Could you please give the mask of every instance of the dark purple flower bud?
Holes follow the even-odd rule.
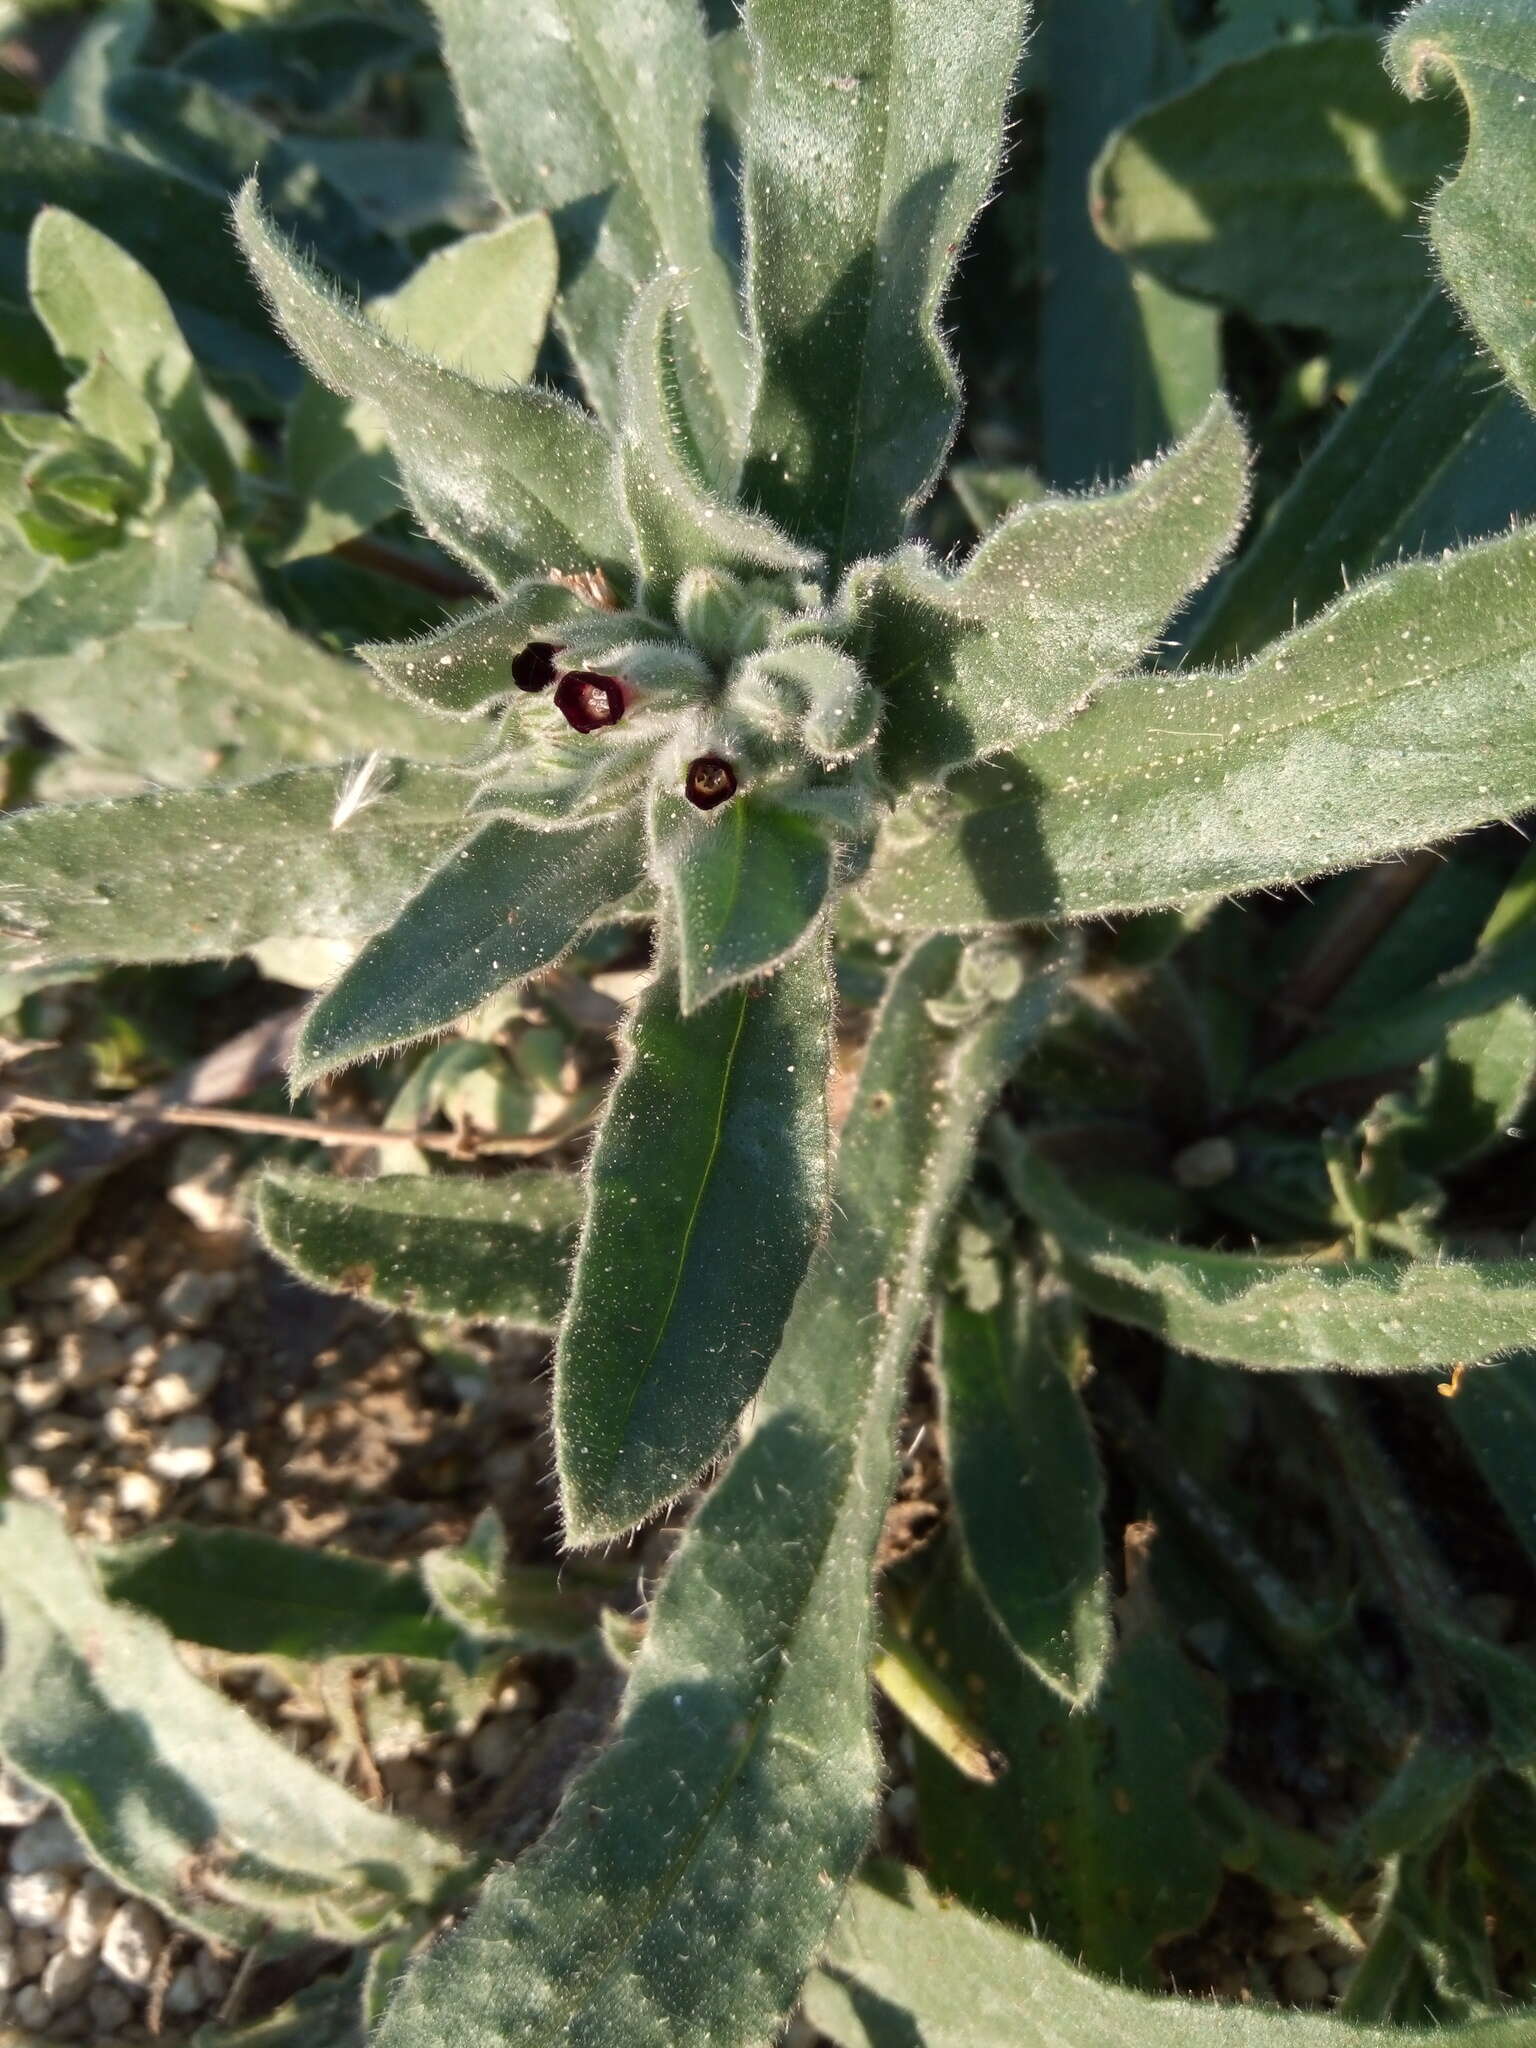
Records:
[[[533,640],[514,657],[511,664],[511,679],[519,690],[531,693],[543,691],[555,681],[558,671],[556,658],[562,650],[559,644]]]
[[[715,755],[704,755],[690,762],[687,772],[685,792],[690,803],[702,810],[712,810],[730,798],[737,789],[737,777],[730,764]]]
[[[626,693],[623,683],[616,677],[595,673],[572,671],[563,676],[555,691],[555,704],[565,719],[577,732],[588,733],[617,724],[623,716],[626,706]]]

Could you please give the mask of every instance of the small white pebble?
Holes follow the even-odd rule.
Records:
[[[105,1385],[120,1375],[127,1363],[126,1353],[118,1338],[105,1328],[70,1329],[60,1337],[57,1348],[57,1361],[69,1391],[78,1392]]]
[[[101,1959],[103,1966],[124,1984],[139,1986],[149,1982],[164,1943],[164,1929],[158,1915],[143,1901],[129,1899],[116,1910],[106,1928],[101,1947]]]
[[[93,1957],[76,1955],[65,1949],[60,1949],[53,1954],[45,1967],[40,1981],[42,1990],[56,2008],[66,2006],[83,1994],[95,1974],[95,1962]]]
[[[19,1977],[24,1980],[39,1977],[52,1951],[53,1944],[47,1931],[35,1928],[19,1928],[16,1933],[14,1943]]]
[[[0,1993],[10,1992],[21,1980],[20,1960],[14,1941],[9,1938],[0,1942]]]
[[[62,1926],[74,1888],[68,1875],[58,1869],[44,1869],[23,1873],[12,1873],[6,1882],[5,1901],[8,1909],[19,1928],[52,1929]]]
[[[37,1982],[23,1985],[15,1994],[11,2002],[11,2011],[18,2023],[24,2028],[40,2031],[52,2019],[54,2008],[52,2002]]]
[[[165,1420],[200,1406],[217,1382],[226,1355],[223,1346],[209,1340],[178,1340],[165,1346],[155,1370],[141,1396],[141,1411],[154,1420]]]
[[[234,1284],[233,1276],[227,1273],[210,1273],[195,1269],[187,1269],[177,1274],[160,1293],[157,1306],[160,1317],[171,1325],[186,1330],[196,1330],[205,1326],[217,1307],[227,1300]]]
[[[0,1365],[11,1367],[23,1365],[35,1357],[38,1344],[36,1331],[29,1323],[17,1322],[0,1327]]]
[[[120,1475],[115,1483],[114,1495],[119,1512],[133,1514],[149,1519],[159,1515],[164,1501],[164,1487],[149,1472],[129,1471]]]
[[[13,1873],[20,1874],[49,1870],[72,1872],[81,1870],[87,1861],[74,1829],[61,1811],[56,1809],[42,1815],[14,1837],[10,1845],[10,1867]]]
[[[206,1477],[214,1467],[217,1431],[211,1419],[201,1413],[179,1416],[166,1428],[158,1444],[150,1451],[147,1461],[150,1472],[171,1483],[198,1480]]]
[[[167,2014],[183,2017],[189,2016],[201,2010],[206,2001],[196,1964],[188,1963],[177,1969],[171,1978],[164,1997],[164,2009]]]
[[[110,1981],[99,1981],[91,1989],[86,2002],[91,2019],[100,2035],[109,2036],[123,2031],[134,2017],[134,2004],[126,1991]]]
[[[56,1358],[26,1366],[15,1376],[11,1384],[11,1391],[18,1405],[28,1414],[40,1414],[58,1404],[64,1397],[67,1387],[63,1372]]]
[[[74,1955],[94,1957],[99,1948],[107,1926],[120,1902],[120,1896],[110,1882],[97,1871],[86,1871],[71,1899],[64,1921],[65,1946]]]
[[[10,1467],[7,1477],[11,1489],[19,1498],[39,1502],[50,1499],[53,1492],[53,1482],[44,1468],[38,1465],[21,1464]]]
[[[50,1803],[48,1794],[32,1787],[4,1766],[0,1764],[0,1827],[25,1827],[43,1814]]]

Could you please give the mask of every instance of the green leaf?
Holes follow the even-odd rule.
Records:
[[[390,691],[448,715],[469,719],[509,694],[514,687],[510,663],[533,640],[561,641],[563,625],[587,609],[568,588],[548,581],[530,580],[514,585],[499,605],[463,615],[417,641],[363,645],[357,651]]]
[[[359,733],[385,751],[426,761],[445,761],[465,752],[471,740],[423,710],[382,699],[365,668],[326,651],[226,580],[207,578],[192,617],[181,626],[134,625],[103,641],[89,634],[58,656],[0,666],[0,703],[25,707],[91,763],[166,787],[188,787],[218,777],[244,781],[302,763],[341,762],[355,756]],[[14,636],[0,631],[0,650],[9,651]]]
[[[1240,311],[1260,323],[1319,329],[1334,339],[1345,361],[1360,364],[1374,356],[1418,306],[1427,283],[1419,210],[1458,155],[1462,124],[1452,104],[1412,107],[1384,72],[1376,34],[1342,32],[1284,44],[1231,64],[1145,112],[1110,140],[1093,171],[1093,218],[1110,247],[1172,289]]]
[[[134,962],[225,958],[274,937],[350,938],[363,936],[396,912],[420,878],[462,835],[463,779],[452,771],[386,762],[376,776],[376,795],[338,827],[335,818],[343,787],[333,769],[301,769],[238,788],[150,794],[109,802],[28,810],[0,821],[0,885],[5,965],[21,968],[90,959]]]
[[[579,1182],[567,1175],[524,1171],[491,1180],[403,1175],[358,1182],[312,1173],[268,1171],[257,1182],[255,1218],[266,1247],[313,1285],[359,1295],[381,1307],[552,1331],[560,1317],[583,1199]]]
[[[1514,997],[1479,1016],[1452,1025],[1443,1046],[1421,1072],[1414,1097],[1406,1108],[1402,1140],[1405,1156],[1418,1169],[1439,1174],[1459,1169],[1516,1130],[1517,1122],[1536,1084],[1536,1013],[1527,1001]]]
[[[946,575],[914,549],[855,572],[841,600],[862,628],[866,666],[886,702],[880,750],[886,775],[901,784],[937,778],[953,767],[1022,743],[1067,722],[1100,684],[1138,662],[1148,644],[1234,544],[1246,502],[1246,456],[1241,432],[1226,402],[1217,400],[1191,438],[1117,492],[1072,498],[1045,497],[1025,504],[987,535],[958,575]]]
[[[558,832],[538,832],[505,819],[491,819],[444,861],[390,923],[378,932],[308,1017],[294,1053],[293,1084],[299,1089],[328,1072],[441,1029],[489,996],[554,963],[590,925],[632,891],[645,877],[639,831],[634,821],[622,816]]]
[[[404,484],[427,531],[498,585],[547,570],[574,573],[596,569],[625,582],[626,541],[612,496],[610,443],[593,420],[561,397],[530,387],[492,393],[395,341],[344,298],[270,224],[249,184],[236,204],[236,222],[247,254],[271,295],[278,316],[311,370],[337,391],[373,401],[383,413]]]
[[[807,2016],[841,2048],[1107,2048],[1331,2048],[1523,2048],[1531,2021],[1521,2014],[1422,2029],[1364,2026],[1337,2017],[1144,1995],[1080,1972],[1055,1949],[936,1896],[916,1872],[889,1869],[854,1887],[806,1997]]]
[[[1111,129],[1185,80],[1189,64],[1177,14],[1162,6],[1127,5],[1125,0],[1069,0],[1043,6],[1030,64],[1042,106],[1038,268],[1050,287],[1040,294],[1036,400],[1039,442],[1045,477],[1058,488],[1087,488],[1124,473],[1195,427],[1221,383],[1220,319],[1210,307],[1181,298],[1107,249],[1094,230],[1089,201],[1090,171]],[[1026,378],[1037,367],[1026,354],[1021,368]]]
[[[823,1217],[826,1195],[826,1079],[830,1048],[830,983],[824,947],[808,947],[760,986],[740,985],[692,1016],[680,1011],[676,977],[663,970],[643,995],[631,1021],[625,1058],[592,1159],[589,1207],[556,1356],[555,1418],[563,1504],[569,1540],[587,1544],[620,1532],[680,1493],[722,1445],[767,1368],[802,1280]],[[745,1260],[751,1265],[751,1289],[741,1288]]]
[[[473,382],[492,390],[527,381],[533,373],[555,295],[558,259],[553,231],[546,214],[532,213],[437,249],[396,291],[370,302],[370,317],[414,351],[446,365]]]
[[[772,801],[772,794],[740,793],[713,812],[703,813],[668,789],[652,796],[653,865],[672,905],[676,920],[681,1001],[685,1016],[696,1011],[727,989],[773,968],[808,942],[825,905],[832,882],[833,853],[825,832],[815,820]]]
[[[10,376],[49,396],[59,388],[56,363],[25,296],[25,242],[41,205],[59,205],[106,233],[149,271],[169,297],[179,325],[203,365],[266,408],[298,386],[292,360],[272,335],[258,294],[229,239],[223,201],[181,178],[38,121],[0,117],[0,327]]]
[[[313,19],[248,23],[235,30],[209,35],[183,49],[174,60],[177,72],[199,80],[230,97],[308,117],[328,116],[344,110],[378,74],[405,70],[421,49],[421,37],[382,21],[328,13]]]
[[[1536,1560],[1536,1467],[1529,1450],[1536,1437],[1536,1353],[1527,1350],[1464,1379],[1454,1399],[1445,1404],[1447,1415],[1500,1507],[1527,1557]]]
[[[1519,399],[1495,380],[1453,303],[1435,289],[1376,364],[1217,588],[1190,641],[1191,663],[1246,657],[1384,564],[1498,532],[1536,505],[1536,423]]]
[[[671,273],[654,280],[639,295],[623,346],[619,390],[619,484],[633,532],[644,597],[652,609],[665,616],[682,576],[691,568],[722,568],[770,574],[813,574],[820,558],[796,546],[768,520],[708,490],[689,440],[682,401],[687,335],[682,331],[688,300],[684,283]]]
[[[1469,124],[1468,150],[1458,175],[1439,188],[1428,214],[1429,234],[1445,280],[1507,376],[1530,404],[1536,405],[1536,252],[1526,200],[1536,174],[1536,145],[1526,108],[1536,88],[1536,27],[1518,0],[1472,5],[1466,0],[1423,0],[1401,18],[1388,46],[1389,63],[1407,95],[1420,100],[1447,79],[1464,98]]]
[[[194,360],[162,290],[146,270],[113,241],[67,211],[51,206],[39,215],[29,243],[29,286],[33,304],[64,364],[79,377],[103,357],[149,401],[173,445],[225,499],[234,493],[236,464],[244,451],[244,436],[226,412],[215,416]]]
[[[960,778],[943,800],[913,799],[888,824],[864,898],[873,915],[926,930],[1190,904],[1204,896],[1281,885],[1434,841],[1536,804],[1536,724],[1529,709],[1536,666],[1536,534],[1523,532],[1379,575],[1242,669],[1139,676],[1109,688],[1071,725],[1043,736],[1028,753]]]
[[[151,524],[142,520],[120,543],[77,562],[54,560],[45,577],[14,602],[3,622],[3,644],[0,649],[8,692],[28,689],[33,679],[32,667],[79,656],[89,660],[99,655],[101,644],[134,627],[183,627],[197,614],[221,538],[216,506],[206,493],[194,488]]]
[[[870,1568],[889,1490],[894,1426],[950,1208],[970,1169],[975,1131],[996,1090],[1048,1015],[1060,987],[1056,968],[1021,978],[1012,995],[951,1035],[927,1014],[953,978],[958,945],[940,939],[903,962],[879,1018],[843,1138],[829,1221],[759,1402],[755,1430],[691,1525],[661,1588],[612,1745],[569,1789],[560,1819],[531,1853],[491,1878],[472,1917],[407,1978],[379,2033],[378,2048],[496,2048],[561,2040],[594,2048],[756,2048],[776,2032],[869,1834],[878,1770],[869,1726]]]
[[[346,1941],[363,1939],[413,1903],[430,1903],[458,1862],[457,1850],[414,1825],[368,1808],[188,1671],[158,1625],[107,1599],[51,1511],[11,1499],[0,1513],[0,1614],[7,1649],[0,1673],[0,1751],[24,1776],[58,1796],[95,1860],[128,1890],[153,1899],[176,1921],[244,1947],[281,1928]]]
[[[933,1749],[919,1748],[917,1759],[918,1828],[927,1867],[937,1883],[964,1903],[1031,1926],[1088,1966],[1128,1982],[1156,1983],[1153,1948],[1205,1920],[1221,1878],[1220,1852],[1193,1812],[1196,1784],[1221,1751],[1224,1721],[1219,1692],[1200,1678],[1168,1635],[1137,1633],[1118,1646],[1096,1701],[1075,1708],[1021,1662],[952,1558],[933,1572],[913,1619],[913,1639],[983,1717],[987,1735],[1009,1761],[1006,1774],[992,1787],[965,1781]]]
[[[547,208],[560,245],[562,277],[557,322],[592,401],[605,419],[616,417],[620,343],[639,289],[666,269],[690,279],[682,394],[691,435],[712,484],[730,484],[740,451],[748,383],[732,278],[714,242],[702,149],[709,67],[696,0],[629,0],[619,9],[602,0],[432,0],[468,126],[497,194],[512,213]]]
[[[493,1509],[482,1512],[463,1544],[432,1549],[423,1555],[417,1568],[439,1612],[477,1644],[572,1653],[593,1649],[601,1594],[627,1590],[624,1566],[604,1582],[604,1567],[583,1569],[564,1559],[552,1566],[520,1566],[508,1564],[506,1532]]]
[[[956,426],[957,380],[936,324],[956,256],[996,174],[1005,104],[1023,40],[1024,0],[973,0],[961,36],[944,0],[749,0],[745,16],[755,69],[744,138],[749,312],[762,363],[745,476],[748,496],[797,539],[826,551],[834,574],[862,554],[884,551],[900,539],[908,512],[931,487]]]
[[[1331,1260],[1212,1251],[1163,1242],[1097,1216],[1043,1160],[1020,1145],[1009,1160],[1011,1183],[1022,1205],[1059,1248],[1064,1272],[1083,1302],[1096,1313],[1159,1333],[1173,1348],[1253,1367],[1278,1369],[1335,1368],[1366,1372],[1416,1371],[1498,1357],[1527,1343],[1536,1302],[1536,1260]]]
[[[1077,1705],[1091,1699],[1100,1684],[1113,1642],[1101,1528],[1103,1484],[1092,1436],[1071,1372],[1074,1331],[1064,1301],[1038,1296],[1023,1268],[1002,1302],[983,1313],[950,1295],[938,1316],[935,1351],[956,1526],[972,1576],[996,1624],[1039,1679]]]
[[[94,1566],[107,1597],[149,1615],[175,1638],[233,1654],[313,1660],[397,1656],[441,1661],[453,1658],[463,1646],[460,1631],[436,1613],[419,1575],[339,1552],[286,1543],[251,1529],[198,1527],[168,1522],[130,1540],[94,1552]]]
[[[108,145],[113,139],[105,99],[114,80],[138,61],[155,27],[154,0],[119,0],[92,18],[74,44],[61,68],[44,91],[38,105],[38,118],[87,140]]]
[[[1311,1037],[1251,1078],[1247,1093],[1254,1100],[1284,1100],[1311,1088],[1360,1075],[1383,1074],[1430,1059],[1438,1052],[1448,1031],[1493,1009],[1531,987],[1536,973],[1536,927],[1524,926],[1395,1002],[1384,1002]]]

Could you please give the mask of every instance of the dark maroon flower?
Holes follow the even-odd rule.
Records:
[[[558,671],[556,658],[562,650],[559,644],[533,640],[514,657],[511,666],[512,681],[519,690],[531,693],[543,691],[555,681]]]
[[[617,677],[595,673],[572,671],[563,676],[555,691],[555,704],[568,723],[579,733],[588,733],[617,724],[625,713],[625,689]]]
[[[712,810],[730,798],[737,789],[737,776],[729,763],[714,755],[704,755],[690,762],[687,772],[685,790],[689,802],[701,810]]]

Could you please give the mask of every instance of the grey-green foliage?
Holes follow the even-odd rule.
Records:
[[[1058,1247],[1064,1272],[1087,1306],[1097,1312],[1158,1333],[1176,1348],[1257,1368],[1335,1367],[1362,1372],[1418,1371],[1501,1356],[1526,1344],[1536,1303],[1536,1262],[1516,1258],[1488,1261],[1461,1258],[1353,1260],[1224,1252],[1162,1241],[1100,1218],[1043,1159],[1020,1143],[1010,1153],[1010,1180],[1022,1204]]]
[[[11,1499],[0,1512],[0,1619],[6,1654],[0,1670],[0,1751],[24,1776],[58,1796],[94,1858],[131,1891],[152,1898],[176,1921],[242,1945],[278,1928],[351,1941],[368,1939],[411,1906],[432,1903],[459,1863],[456,1848],[407,1821],[369,1809],[186,1670],[169,1636],[152,1621],[108,1600],[52,1510]]]
[[[824,1935],[870,1829],[876,1776],[865,1676],[871,1652],[868,1573],[889,1487],[894,1423],[949,1209],[967,1174],[979,1117],[1055,1001],[1061,968],[991,961],[986,995],[950,998],[960,947],[941,939],[917,949],[896,976],[876,1027],[842,1143],[828,1224],[758,1404],[753,1432],[691,1526],[659,1593],[612,1747],[572,1785],[556,1827],[527,1857],[491,1878],[471,1919],[408,1977],[379,2034],[380,2048],[488,2048],[560,2038],[592,2048],[754,2048],[777,2027]]]
[[[952,1295],[943,1305],[936,1323],[935,1366],[945,1429],[957,1531],[976,1586],[1012,1646],[1038,1676],[1076,1704],[1091,1698],[1102,1679],[1113,1641],[1100,1526],[1103,1488],[1092,1437],[1072,1376],[1074,1355],[1072,1317],[1064,1300],[1041,1298],[1022,1268],[997,1304],[984,1310]]]
[[[1449,836],[1483,819],[1517,812],[1536,799],[1531,698],[1536,669],[1536,540],[1526,531],[1379,575],[1236,671],[1187,671],[1130,678],[1105,689],[1079,718],[1018,755],[957,778],[943,799],[912,798],[888,822],[864,898],[873,913],[917,928],[976,927],[1016,920],[1187,904],[1202,896],[1277,885]]]
[[[745,138],[749,315],[761,362],[745,476],[749,493],[800,540],[826,550],[834,570],[900,540],[906,513],[931,486],[954,429],[959,393],[936,321],[954,260],[995,175],[1005,101],[1022,41],[1024,0],[974,0],[959,36],[947,0],[838,0],[750,0],[744,16],[754,67]]]
[[[1112,2041],[1119,2048],[1522,2048],[1529,2031],[1529,2015],[1515,2014],[1429,2028],[1377,2027],[1335,2017],[1144,1995],[1081,1972],[1050,1946],[937,1897],[918,1874],[880,1871],[854,1889],[806,1996],[808,2016],[841,2048],[1103,2048]]]
[[[616,10],[603,0],[434,0],[448,63],[486,170],[500,198],[514,213],[541,206],[551,213],[560,246],[562,275],[557,318],[588,392],[604,417],[615,415],[618,371],[617,340],[631,316],[636,293],[665,269],[690,280],[681,383],[690,436],[709,477],[729,482],[740,455],[748,381],[731,276],[713,238],[701,147],[709,81],[705,40],[695,0],[640,0]]]
[[[143,961],[228,957],[275,937],[361,938],[397,912],[433,862],[448,851],[462,831],[463,779],[451,771],[388,762],[372,764],[362,805],[341,817],[337,810],[356,778],[334,769],[299,769],[245,786],[141,795],[108,803],[40,808],[15,814],[0,824],[3,871],[0,889],[9,964],[23,966],[101,959]]]
[[[255,1192],[255,1217],[265,1244],[303,1277],[321,1287],[352,1293],[382,1306],[537,1330],[552,1330],[560,1319],[583,1201],[581,1185],[570,1175],[527,1171],[490,1179],[398,1174],[359,1184],[323,1175],[271,1169],[261,1176]]]
[[[1467,154],[1459,173],[1439,190],[1427,218],[1431,240],[1446,283],[1499,365],[1528,402],[1536,403],[1536,329],[1533,325],[1533,286],[1536,282],[1536,246],[1524,200],[1536,158],[1536,144],[1526,109],[1536,88],[1536,28],[1519,0],[1501,0],[1477,8],[1462,0],[1422,0],[1399,21],[1389,46],[1391,66],[1405,92],[1418,99],[1448,80],[1464,98],[1470,126]]]
[[[719,1448],[768,1366],[805,1273],[826,1200],[826,1077],[831,1019],[826,962],[819,944],[780,968],[764,985],[743,987],[691,1016],[681,1008],[676,974],[663,970],[640,998],[629,1027],[627,1057],[613,1088],[592,1163],[591,1195],[556,1360],[556,1427],[567,1538],[587,1543],[616,1534],[683,1490]],[[657,1173],[655,1147],[664,1118],[670,1155],[665,1174]]]
[[[1458,155],[1461,125],[1454,105],[1413,108],[1385,74],[1377,37],[1365,32],[1328,34],[1276,47],[1227,66],[1137,117],[1111,140],[1093,170],[1094,220],[1110,246],[1175,290],[1241,309],[1261,321],[1323,330],[1349,363],[1367,362],[1413,311],[1428,281],[1417,210]]]

